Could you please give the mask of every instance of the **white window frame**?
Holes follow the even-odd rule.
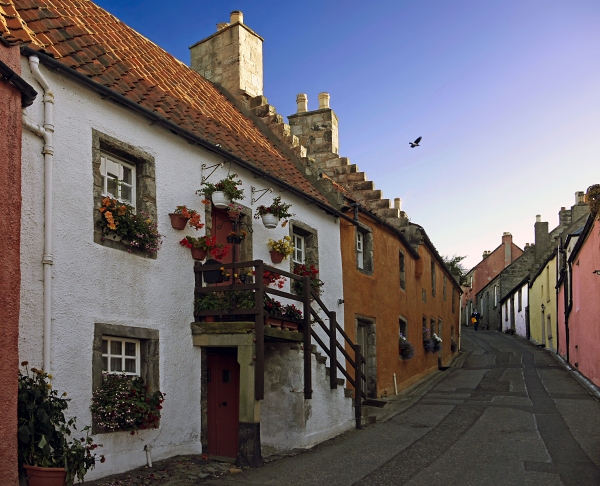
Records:
[[[294,250],[292,257],[292,262],[300,264],[305,264],[305,249],[306,251],[305,242],[305,237],[296,233],[293,233],[292,238],[293,238]]]
[[[102,359],[107,358],[107,364],[106,369],[103,363],[103,372],[111,374],[123,374],[131,376],[141,376],[140,370],[141,366],[141,357],[140,340],[115,337],[111,336],[103,336],[102,338],[103,342],[107,340],[107,353],[102,352]],[[135,349],[136,373],[125,371],[125,359],[132,359],[132,356],[125,355],[125,343],[135,343]],[[115,342],[117,341],[122,343],[122,355],[113,355],[111,352],[111,342]],[[121,367],[123,371],[115,371],[111,370],[111,359],[121,357]]]
[[[357,231],[356,243],[357,261],[357,267],[360,269],[364,269],[364,236],[361,231]]]
[[[135,208],[136,194],[136,166],[114,156],[103,152],[101,154],[100,170],[102,179],[102,192],[103,196],[110,196],[128,204]],[[106,160],[110,161],[118,166],[118,173],[117,178],[119,182],[117,185],[118,194],[109,194],[107,186],[108,179],[114,179],[107,174],[107,167]],[[123,186],[131,188],[131,201],[121,199],[121,187]],[[131,178],[132,182],[129,184],[124,182],[123,171],[124,166],[132,171]]]

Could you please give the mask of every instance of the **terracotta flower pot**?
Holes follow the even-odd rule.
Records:
[[[278,264],[282,262],[284,257],[284,255],[274,250],[272,250],[268,253],[270,253],[270,256],[273,263]]]
[[[284,320],[282,322],[282,327],[284,330],[297,331],[299,327],[299,324],[296,322]]]
[[[212,195],[211,197],[213,205],[217,208],[222,209],[226,209],[230,203],[230,199],[226,196],[224,192],[220,191],[215,191]]]
[[[46,468],[33,466],[23,465],[25,471],[28,479],[28,486],[65,486],[66,484],[65,478],[66,472],[64,468]]]
[[[206,258],[207,254],[207,250],[200,248],[196,248],[192,247],[191,250],[192,258],[195,260],[203,260]]]
[[[282,328],[282,320],[271,317],[266,316],[265,319],[265,326],[267,326],[275,328]]]
[[[171,224],[174,229],[179,230],[183,230],[186,226],[188,222],[188,218],[186,218],[179,214],[173,213],[169,213],[169,216],[171,220]]]
[[[279,218],[273,215],[273,214],[268,213],[261,215],[261,216],[263,224],[267,229],[271,229],[276,228],[279,223]]]

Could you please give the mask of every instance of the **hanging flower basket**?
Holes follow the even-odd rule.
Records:
[[[172,227],[177,230],[183,230],[186,226],[189,218],[187,218],[179,214],[173,213],[169,213],[169,215],[171,222]]]
[[[225,209],[229,206],[230,202],[230,200],[223,191],[217,191],[213,192],[211,197],[212,199],[213,205],[217,208],[221,209]]]
[[[192,257],[194,260],[198,260],[200,261],[205,259],[207,255],[207,250],[206,250],[202,248],[198,248],[192,247],[191,250]]]
[[[270,256],[273,263],[278,264],[282,262],[284,257],[284,255],[283,254],[278,252],[278,251],[271,250],[269,253],[270,253]]]
[[[272,214],[267,213],[262,215],[261,216],[263,224],[267,229],[272,229],[277,227],[279,223],[279,218],[275,216]]]

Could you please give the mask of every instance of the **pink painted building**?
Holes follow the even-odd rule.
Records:
[[[568,266],[572,274],[572,299],[569,311],[567,307],[564,349],[568,351],[568,359],[570,363],[597,386],[600,386],[600,301],[598,297],[600,293],[600,220],[596,217],[590,217],[583,229],[568,260]]]

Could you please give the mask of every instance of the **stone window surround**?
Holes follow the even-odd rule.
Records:
[[[359,231],[363,236],[363,268],[358,267],[358,257],[356,266],[357,270],[366,275],[372,275],[374,266],[373,241],[372,229],[363,223],[359,222],[356,226],[355,241],[357,240],[356,235]]]
[[[140,341],[140,375],[151,392],[159,390],[159,331],[155,329],[136,327],[130,326],[99,323],[95,323],[94,330],[94,336],[92,352],[92,386],[94,391],[100,389],[102,385],[102,371],[103,367],[102,350],[102,342],[103,336],[108,336],[135,339]],[[98,433],[97,429],[92,432]]]
[[[289,225],[289,234],[293,239],[293,234],[296,233],[304,237],[304,241],[305,245],[304,250],[305,253],[304,264],[308,266],[314,264],[319,270],[318,230],[298,220],[290,220]],[[290,272],[293,273],[294,268],[297,264],[290,259]]]
[[[362,348],[360,353],[370,361],[367,367],[367,380],[365,394],[366,392],[368,398],[377,398],[377,344],[376,319],[359,314],[355,314],[355,320],[357,341],[358,343],[358,328],[363,327],[367,328],[367,344],[368,348],[366,353]]]
[[[94,242],[98,244],[112,248],[155,259],[157,254],[149,254],[121,243],[105,239],[97,223],[102,215],[96,210],[100,206],[103,195],[103,182],[100,170],[101,154],[108,153],[136,166],[136,211],[145,211],[155,222],[157,218],[156,193],[155,160],[153,156],[132,145],[92,128],[92,162],[94,210],[93,216],[94,226]]]

